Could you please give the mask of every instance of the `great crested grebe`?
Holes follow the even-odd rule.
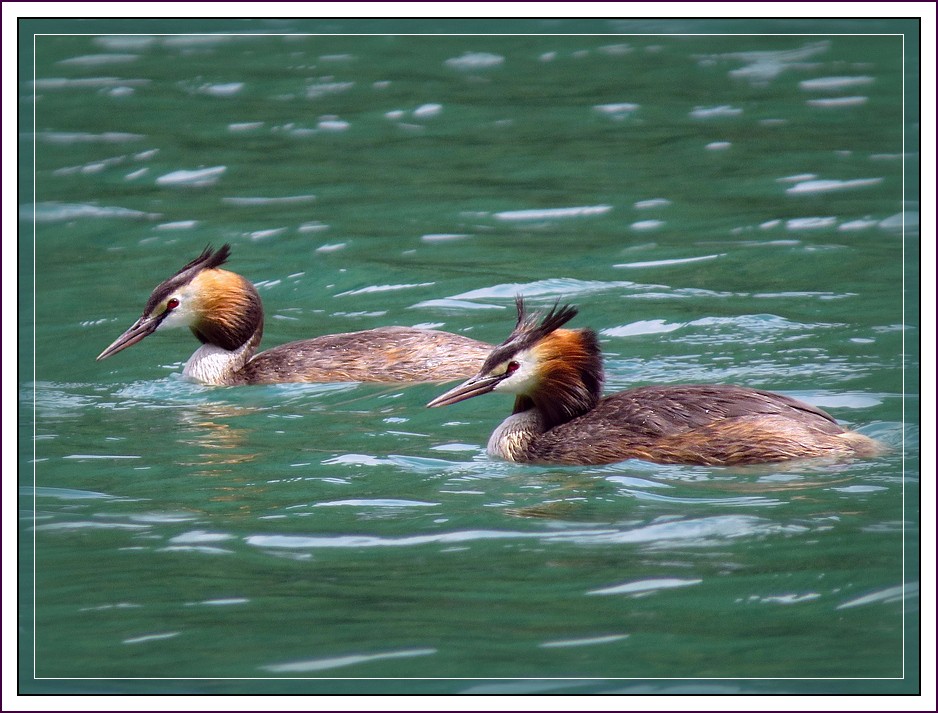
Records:
[[[160,328],[189,327],[202,344],[187,361],[183,374],[189,379],[211,385],[266,384],[292,382],[435,382],[462,379],[477,371],[493,346],[460,335],[434,330],[404,327],[385,327],[364,331],[327,335],[278,346],[254,355],[262,337],[264,317],[260,296],[253,284],[242,276],[219,268],[231,254],[227,243],[215,252],[210,247],[153,290],[140,318],[97,357],[99,361],[132,346]]]
[[[559,329],[577,314],[576,307],[556,306],[544,316],[526,313],[522,298],[517,298],[518,322],[508,339],[494,349],[476,375],[430,402],[429,407],[449,405],[493,390],[517,395],[513,413],[490,436],[488,454],[517,462],[576,465],[606,464],[633,458],[667,464],[739,465],[783,461],[798,458],[872,456],[882,451],[877,441],[844,429],[825,411],[781,394],[730,385],[688,385],[639,387],[601,398],[603,379],[602,357],[595,332],[587,329]]]

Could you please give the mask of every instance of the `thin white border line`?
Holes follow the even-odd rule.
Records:
[[[901,677],[824,677],[816,678],[794,677],[775,678],[753,677],[688,678],[658,677],[617,678],[603,677],[569,678],[542,677],[538,678],[419,677],[409,678],[323,677],[38,677],[37,672],[37,622],[36,609],[37,587],[36,514],[37,510],[36,395],[36,251],[37,247],[36,228],[36,120],[37,102],[33,101],[33,118],[33,347],[33,680],[245,680],[249,681],[300,680],[322,681],[347,680],[502,680],[510,681],[649,680],[709,681],[714,680],[877,681],[906,680],[906,566],[906,457],[905,453],[906,427],[906,329],[902,330],[901,342],[902,370],[902,392],[901,410],[903,427],[901,436],[902,490],[902,586]],[[99,37],[103,36],[186,37],[319,37],[372,37],[376,36],[419,37],[457,36],[464,37],[761,37],[900,37],[901,41],[902,89],[901,93],[902,149],[901,210],[902,232],[901,263],[901,322],[905,326],[906,306],[906,154],[905,118],[906,95],[906,69],[905,32],[887,33],[399,33],[232,33],[228,32],[170,33],[34,33],[33,38],[33,87],[36,83],[37,37]]]
[[[181,681],[190,680],[203,681],[226,680],[272,681],[291,680],[316,681],[369,681],[373,680],[390,681],[554,681],[562,682],[583,681],[649,681],[653,680],[674,681],[901,681],[906,679],[898,677],[815,677],[811,678],[793,677],[768,678],[764,677],[722,677],[704,678],[682,677],[566,677],[559,678],[545,677],[365,677],[300,677],[296,676],[218,677],[155,677],[44,677],[36,680],[82,680]],[[746,695],[761,695],[758,693],[749,693]],[[767,691],[766,695],[776,695]]]
[[[37,376],[36,365],[37,343],[37,291],[36,287],[37,213],[37,141],[36,137],[37,119],[36,83],[37,63],[37,40],[34,34],[33,43],[33,85],[32,180],[32,216],[33,220],[32,231],[32,322],[33,326],[32,343],[32,377],[33,391],[32,426],[33,494],[32,570],[33,636],[33,677],[37,677],[38,656],[37,645],[38,632],[37,628],[38,612],[37,591],[37,513],[38,509],[37,496],[37,427]]]
[[[317,33],[313,32],[281,33],[232,33],[228,32],[212,33],[208,32],[196,33],[132,33],[109,32],[105,33],[36,33],[33,37],[215,37],[219,38],[264,37],[904,37],[906,33],[899,32],[891,33],[640,33],[636,32],[624,33],[457,33],[424,33],[402,32],[367,33]]]
[[[906,493],[905,442],[906,364],[906,312],[905,308],[906,278],[905,266],[906,248],[906,147],[906,118],[905,114],[906,102],[906,67],[905,36],[903,33],[901,42],[902,52],[902,89],[901,93],[902,151],[901,203],[900,207],[902,243],[901,248],[901,315],[903,328],[901,332],[902,392],[900,412],[903,425],[901,439],[902,446],[901,459],[902,484],[901,493],[902,531],[901,550],[902,562],[901,566],[902,586],[902,596],[901,669],[904,680],[906,671],[906,597],[908,585],[906,577]]]

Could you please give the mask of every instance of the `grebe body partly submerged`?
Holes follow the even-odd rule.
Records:
[[[220,268],[230,255],[229,244],[214,252],[209,246],[198,257],[154,289],[140,318],[97,357],[99,361],[133,345],[159,329],[188,326],[202,344],[184,365],[184,377],[211,385],[266,384],[292,382],[436,382],[465,378],[479,369],[493,346],[463,336],[435,330],[405,327],[385,327],[365,331],[327,335],[278,346],[255,355],[262,337],[264,314],[260,296],[252,283],[238,274]]]
[[[452,404],[493,390],[516,394],[514,412],[493,432],[487,447],[491,455],[518,462],[577,465],[604,464],[634,458],[666,464],[738,465],[775,462],[799,458],[836,458],[874,455],[882,451],[877,441],[843,428],[825,411],[784,395],[732,385],[690,385],[638,387],[601,398],[603,379],[602,356],[594,331],[559,329],[578,313],[572,306],[556,307],[544,316],[526,314],[522,299],[518,297],[518,323],[509,338],[491,352],[478,374],[430,402],[431,407]]]

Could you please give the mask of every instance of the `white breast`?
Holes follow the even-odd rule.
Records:
[[[542,432],[541,418],[535,408],[509,416],[493,431],[488,442],[487,449],[489,455],[511,461],[524,461],[528,444],[534,436]]]
[[[242,368],[253,351],[253,347],[250,342],[231,352],[213,344],[205,344],[195,351],[184,366],[183,375],[187,379],[211,385],[221,385],[230,383],[230,377]]]

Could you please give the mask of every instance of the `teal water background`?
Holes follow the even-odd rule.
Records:
[[[600,693],[912,692],[918,686],[918,57],[910,23],[563,22],[480,25],[285,21],[213,23],[79,23],[35,39],[35,61],[21,67],[21,149],[28,160],[20,179],[20,679],[23,692]],[[102,363],[94,357],[139,315],[152,288],[211,243],[232,243],[230,267],[256,283],[266,304],[266,347],[313,335],[399,324],[438,327],[496,343],[508,335],[516,293],[545,308],[559,300],[580,306],[577,324],[600,332],[610,391],[649,383],[730,382],[788,393],[826,408],[845,423],[890,445],[889,455],[869,461],[724,469],[627,462],[603,467],[542,467],[493,462],[483,452],[489,433],[510,410],[510,398],[492,395],[442,409],[423,408],[445,386],[340,384],[213,388],[183,382],[180,367],[198,344],[187,332],[161,333]]]

